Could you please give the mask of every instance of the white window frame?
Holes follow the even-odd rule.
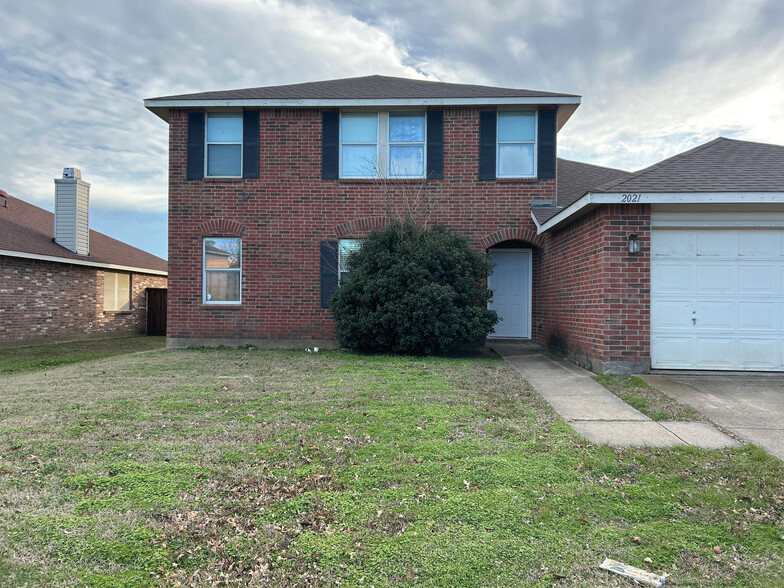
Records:
[[[343,274],[349,274],[348,270],[343,270],[347,261],[349,253],[356,251],[362,246],[364,239],[340,239],[338,242],[338,283],[339,285]]]
[[[105,312],[130,312],[132,309],[132,275],[122,272],[104,271],[104,296],[103,307]],[[123,309],[119,303],[119,295],[120,291],[119,284],[119,275],[128,275],[128,309]],[[112,279],[114,296],[113,305],[107,305],[106,292],[107,279]]]
[[[243,250],[241,237],[203,237],[202,242],[202,303],[210,305],[239,305],[242,301],[242,278]],[[224,239],[236,239],[239,243],[239,268],[212,268],[208,269],[206,265],[206,242],[215,238]],[[230,301],[220,301],[208,300],[206,291],[207,275],[207,271],[224,272],[239,272],[239,278],[238,299]]]
[[[496,117],[496,143],[495,152],[496,166],[496,178],[537,178],[538,154],[538,110],[499,110]],[[533,158],[532,173],[529,175],[514,174],[504,175],[500,173],[500,149],[501,145],[533,145]],[[533,141],[500,141],[500,122],[502,113],[506,115],[515,114],[533,114],[534,118],[534,137]]]
[[[206,112],[204,123],[204,177],[209,178],[242,178],[244,173],[243,164],[243,141],[241,140],[238,142],[208,141],[208,121],[210,116],[217,116],[221,118],[235,117],[239,118],[244,131],[244,127],[243,112]],[[215,175],[209,175],[209,145],[240,145],[240,170],[238,175],[223,176]]]
[[[394,109],[396,110],[371,111],[353,110],[341,111],[339,123],[339,178],[344,179],[374,179],[379,177],[394,179],[425,179],[427,175],[427,112],[422,110],[416,110]],[[389,171],[391,164],[390,158],[391,154],[390,146],[419,145],[423,145],[423,174],[418,176],[408,175],[391,175]],[[378,175],[367,174],[363,175],[344,175],[343,170],[343,145],[376,145],[376,161],[373,165]],[[393,142],[389,140],[389,114],[420,114],[424,120],[424,140],[420,142]],[[377,122],[377,143],[363,142],[344,142],[342,137],[343,119],[344,114],[375,114]]]

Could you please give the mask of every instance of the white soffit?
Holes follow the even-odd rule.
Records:
[[[595,193],[589,192],[541,225],[537,223],[538,234],[560,227],[587,213],[591,210],[603,204],[671,204],[694,205],[738,204],[779,204],[784,203],[784,192],[761,192],[739,193],[735,192],[679,193]]]

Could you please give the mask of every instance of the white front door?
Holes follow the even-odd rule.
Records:
[[[777,228],[655,228],[652,233],[651,284],[651,359],[653,368],[676,369],[746,370],[784,371],[784,231]]]
[[[493,292],[493,297],[487,308],[497,311],[500,321],[488,338],[531,338],[531,286],[532,258],[530,249],[495,249],[490,251],[491,260],[496,265],[488,279],[488,286]]]

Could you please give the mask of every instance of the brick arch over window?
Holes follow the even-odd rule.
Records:
[[[513,228],[506,228],[494,232],[487,235],[481,239],[482,248],[487,249],[497,244],[505,241],[516,240],[525,241],[540,248],[544,246],[544,239],[531,229]]]
[[[225,219],[211,219],[200,224],[196,230],[198,235],[207,236],[242,236],[246,230],[246,226],[233,220]]]
[[[336,233],[338,237],[345,237],[350,236],[355,237],[369,233],[372,229],[380,229],[384,227],[388,224],[387,218],[383,216],[367,216],[351,220],[336,226]]]

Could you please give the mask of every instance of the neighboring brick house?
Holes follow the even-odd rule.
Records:
[[[442,199],[431,219],[463,233],[476,248],[488,251],[496,265],[489,280],[495,296],[491,305],[502,317],[490,339],[537,340],[600,372],[646,371],[651,363],[650,263],[651,207],[646,195],[630,190],[599,203],[589,190],[596,185],[638,177],[626,172],[556,159],[557,133],[581,103],[576,95],[371,76],[331,81],[153,98],[144,105],[169,123],[169,257],[171,270],[167,341],[169,348],[208,344],[282,346],[333,345],[334,323],[327,306],[337,283],[343,253],[386,222],[390,182],[398,189],[416,185]]]
[[[63,178],[56,180],[56,215],[0,191],[0,346],[32,344],[56,341],[138,334],[147,331],[147,289],[155,289],[156,293],[167,287],[167,264],[165,260],[88,228],[89,183],[81,181],[78,169],[67,168]]]

